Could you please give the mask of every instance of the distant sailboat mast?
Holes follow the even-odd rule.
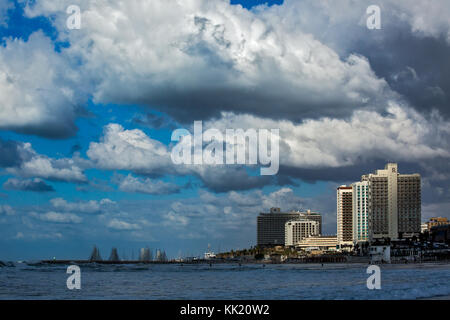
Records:
[[[93,262],[98,261],[102,261],[102,260],[99,249],[94,245],[94,247],[90,256],[89,261]]]
[[[117,250],[117,248],[112,248],[111,255],[110,253],[109,261],[120,261],[119,256]]]

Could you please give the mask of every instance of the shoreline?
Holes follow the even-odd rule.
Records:
[[[329,261],[319,262],[315,261],[307,262],[285,262],[263,261],[238,261],[216,260],[205,260],[190,261],[141,261],[137,260],[117,261],[101,261],[79,260],[43,260],[35,262],[31,262],[24,261],[24,263],[31,265],[39,264],[58,265],[83,264],[119,265],[134,265],[138,264],[167,265],[210,265],[225,264],[248,265],[323,265],[347,265],[351,266],[362,265],[371,265],[370,261]],[[422,261],[403,263],[374,263],[375,265],[384,266],[407,266],[430,265],[450,265],[450,260],[443,260],[439,261],[432,260],[434,261]]]

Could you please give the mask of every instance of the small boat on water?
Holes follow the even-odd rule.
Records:
[[[216,254],[213,252],[209,252],[211,251],[207,252],[204,255],[204,259],[208,260],[213,259],[217,258],[216,257]]]
[[[216,258],[216,254],[210,250],[210,244],[208,244],[208,248],[207,252],[204,253],[204,259],[207,260],[214,259]]]

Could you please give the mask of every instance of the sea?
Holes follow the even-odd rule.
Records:
[[[368,289],[367,280],[370,275],[365,264],[252,264],[144,264],[122,265],[80,264],[80,289],[69,290],[66,283],[69,276],[67,269],[68,265],[51,265],[39,263],[8,263],[0,268],[0,299],[89,299],[171,299],[205,300],[212,299],[262,299],[313,300],[330,299],[334,300],[385,299],[393,300],[450,297],[450,264],[440,263],[380,265],[381,289]]]

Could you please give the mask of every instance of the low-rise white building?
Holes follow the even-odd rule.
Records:
[[[312,236],[305,238],[297,244],[296,243],[296,248],[307,251],[310,250],[325,250],[327,251],[332,250],[336,250],[337,244],[338,244],[336,236]]]
[[[285,227],[285,246],[294,246],[302,240],[307,237],[319,234],[319,224],[317,221],[307,220],[294,220],[286,222]]]

